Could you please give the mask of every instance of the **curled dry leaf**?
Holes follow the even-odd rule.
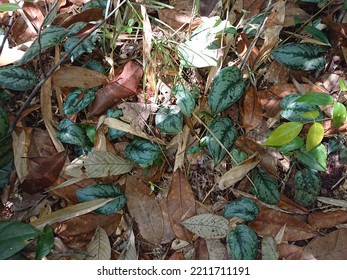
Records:
[[[260,211],[255,220],[250,223],[249,225],[258,235],[263,236],[270,236],[275,237],[284,225],[286,225],[285,231],[283,237],[283,241],[294,241],[303,240],[317,236],[317,233],[314,227],[298,219],[291,215],[270,209]]]
[[[90,114],[93,115],[97,115],[102,113],[113,106],[118,102],[124,99],[128,98],[136,93],[137,88],[140,82],[143,75],[143,69],[137,62],[133,61],[129,61],[123,66],[117,69],[116,72],[119,73],[113,80],[104,87],[97,92],[94,102],[93,102]]]
[[[59,175],[64,164],[66,160],[67,155],[64,151],[44,160],[35,168],[31,170],[25,178],[20,187],[24,192],[32,194],[36,193],[52,185],[55,181]]]
[[[306,259],[329,260],[347,260],[347,229],[343,228],[338,230],[334,231],[323,237],[318,237],[314,239],[307,245],[303,251],[301,259]]]
[[[185,220],[196,215],[195,200],[193,192],[189,182],[181,171],[177,170],[173,175],[172,181],[169,189],[169,193],[167,199],[167,204],[170,221],[173,230],[178,238],[189,242],[192,240],[193,234],[185,228],[180,224]]]
[[[335,210],[337,211],[325,212],[312,212],[308,217],[308,223],[314,227],[318,229],[322,229],[329,228],[336,226],[340,224],[347,223],[347,211],[339,210]]]
[[[252,86],[250,86],[246,91],[241,113],[242,121],[243,126],[247,132],[253,129],[258,126],[261,122],[263,118],[263,113],[261,104],[258,97],[256,88]]]
[[[164,222],[160,206],[155,197],[153,193],[150,196],[150,188],[141,181],[132,176],[127,176],[126,181],[126,185],[125,194],[127,199],[127,203],[128,209],[131,215],[135,220],[138,226],[141,236],[147,241],[152,244],[160,244],[163,237],[164,231]]]
[[[59,69],[53,73],[52,77],[53,85],[57,87],[75,87],[87,89],[99,86],[106,84],[107,80],[106,76],[96,71],[90,70],[86,68],[74,66],[64,67]]]

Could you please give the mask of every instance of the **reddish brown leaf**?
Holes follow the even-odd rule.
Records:
[[[198,238],[194,243],[194,259],[197,260],[207,260],[209,259],[209,255],[207,247],[207,245],[204,239],[200,238]]]
[[[246,18],[250,18],[254,16],[255,15],[259,14],[259,13],[261,9],[262,3],[263,5],[264,0],[243,0],[243,9],[248,11],[250,13],[247,13]]]
[[[184,253],[180,251],[177,251],[173,253],[169,258],[169,260],[186,260]]]
[[[246,92],[245,94],[245,98],[242,106],[241,117],[243,126],[247,132],[257,127],[261,122],[263,118],[263,113],[261,104],[258,98],[256,87],[250,86]]]
[[[103,88],[97,92],[96,97],[92,105],[91,115],[96,115],[100,114],[116,104],[118,102],[124,99],[128,98],[136,93],[137,88],[141,80],[143,73],[142,67],[138,63],[134,61],[129,61],[123,66],[116,70],[119,74],[109,83]]]
[[[286,226],[283,238],[283,241],[291,241],[304,240],[318,235],[314,228],[310,225],[298,219],[291,215],[270,209],[260,211],[255,220],[250,223],[249,225],[258,235],[263,236],[268,236],[275,237],[282,227]]]
[[[36,193],[52,185],[55,181],[59,175],[62,168],[65,162],[67,156],[66,152],[61,152],[49,158],[48,158],[43,161],[35,168],[30,171],[20,186],[23,191],[27,193],[32,194]]]
[[[280,259],[291,260],[300,260],[302,255],[303,247],[298,246],[286,243],[281,244],[277,245],[277,248],[280,254]]]
[[[161,244],[166,244],[170,242],[175,238],[175,234],[171,226],[170,221],[167,205],[167,201],[166,197],[162,197],[158,198],[159,203],[162,213],[163,218],[164,230],[163,237],[161,241]]]
[[[290,212],[294,214],[305,215],[303,214],[308,214],[308,210],[295,202],[283,194],[281,194],[280,201],[278,205],[277,206],[282,209]]]
[[[249,156],[253,155],[257,152],[259,153],[261,157],[260,166],[268,172],[270,176],[277,177],[278,175],[277,165],[277,161],[275,157],[270,154],[265,147],[249,138],[248,138],[244,136],[239,136],[235,142],[235,146],[240,149],[247,153]]]
[[[237,45],[237,50],[239,54],[242,58],[245,58],[251,43],[247,37],[247,35],[243,33],[241,33],[238,38]],[[251,54],[248,60],[248,64],[250,68],[252,68],[258,55],[259,49],[258,51],[257,47],[253,47],[252,50]]]
[[[334,231],[323,237],[318,237],[314,239],[307,245],[303,251],[302,258],[300,259],[307,259],[330,260],[347,260],[347,229],[343,228],[338,230]]]
[[[321,229],[330,228],[340,224],[347,223],[347,211],[339,210],[335,210],[337,211],[325,212],[315,212],[311,213],[308,217],[308,223],[314,227],[318,229]]]
[[[181,222],[186,219],[196,215],[195,202],[194,195],[189,182],[185,177],[179,169],[173,175],[172,181],[171,183],[167,200],[168,210],[171,225],[177,237],[178,238],[189,242],[192,240],[193,234],[182,226]]]
[[[79,22],[84,22],[97,21],[103,19],[103,9],[99,8],[90,8],[86,10],[75,14],[67,18],[61,25],[63,27],[67,28],[74,23]]]
[[[164,222],[160,206],[155,197],[153,193],[150,196],[150,188],[141,181],[132,176],[127,176],[126,181],[126,187],[125,194],[127,199],[127,203],[128,209],[131,215],[137,223],[141,236],[147,241],[152,244],[160,244],[163,237],[164,231]]]

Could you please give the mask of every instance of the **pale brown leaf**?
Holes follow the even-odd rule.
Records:
[[[247,132],[257,127],[261,122],[263,118],[263,113],[261,104],[258,97],[256,88],[252,86],[250,86],[247,90],[245,94],[245,98],[242,106],[241,117],[243,126]]]
[[[347,223],[347,211],[339,210],[334,210],[336,211],[322,212],[312,212],[308,217],[308,223],[314,227],[318,229],[322,229],[329,228],[336,226],[340,224]]]
[[[92,7],[90,8],[70,16],[64,20],[61,24],[62,27],[67,28],[74,23],[80,22],[84,22],[97,21],[103,19],[103,9],[101,8]]]
[[[141,236],[147,241],[152,244],[160,244],[163,237],[164,231],[164,223],[162,214],[161,209],[159,204],[156,200],[154,193],[150,194],[150,189],[140,180],[138,180],[132,176],[127,176],[126,181],[126,185],[125,194],[127,199],[127,203],[128,209],[131,215],[135,220],[138,226]]]
[[[303,248],[303,247],[298,246],[291,244],[285,243],[284,243],[277,245],[277,247],[278,250],[280,255],[279,254],[280,259],[291,260],[300,260],[302,254]]]
[[[181,225],[182,221],[196,215],[195,200],[193,192],[189,182],[188,181],[180,170],[177,170],[173,175],[172,181],[169,189],[169,193],[167,199],[167,204],[170,221],[173,230],[178,238],[189,242],[192,240],[193,234]]]

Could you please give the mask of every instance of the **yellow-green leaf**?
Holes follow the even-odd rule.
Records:
[[[273,132],[265,142],[264,145],[269,146],[280,146],[288,143],[294,139],[300,132],[303,126],[303,124],[299,122],[290,122],[281,125],[276,129]]]
[[[300,115],[307,118],[316,119],[318,117],[320,112],[318,110],[314,110],[316,111],[305,112]]]
[[[321,123],[314,123],[310,128],[307,135],[306,148],[307,152],[311,150],[321,142],[324,136],[324,129]]]
[[[341,103],[338,102],[334,104],[333,111],[333,123],[335,127],[337,127],[344,124],[346,120],[346,107]]]

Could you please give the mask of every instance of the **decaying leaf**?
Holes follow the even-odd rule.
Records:
[[[347,223],[347,211],[341,210],[334,210],[336,211],[320,212],[313,212],[309,214],[308,219],[308,223],[314,227],[318,229],[322,229],[329,228],[342,224]]]
[[[247,132],[253,129],[258,126],[261,122],[263,118],[263,114],[262,107],[257,94],[257,90],[252,86],[250,86],[247,90],[245,94],[245,96],[242,108],[242,120],[243,126]]]
[[[95,234],[90,242],[87,247],[88,256],[87,259],[90,260],[110,260],[111,256],[111,245],[109,240],[107,234],[104,229],[98,226],[96,229]]]
[[[127,176],[126,181],[126,187],[125,194],[127,199],[127,203],[128,209],[131,215],[137,223],[141,236],[148,242],[152,244],[160,244],[163,236],[164,232],[163,218],[159,203],[157,201],[154,194],[150,194],[150,188],[141,181],[137,179],[132,176]]]
[[[195,204],[195,200],[193,192],[189,182],[181,171],[177,170],[173,175],[171,184],[169,189],[169,193],[167,199],[167,204],[170,221],[173,230],[178,238],[190,242],[192,239],[193,235],[186,229],[182,226],[182,222],[196,214]]]

